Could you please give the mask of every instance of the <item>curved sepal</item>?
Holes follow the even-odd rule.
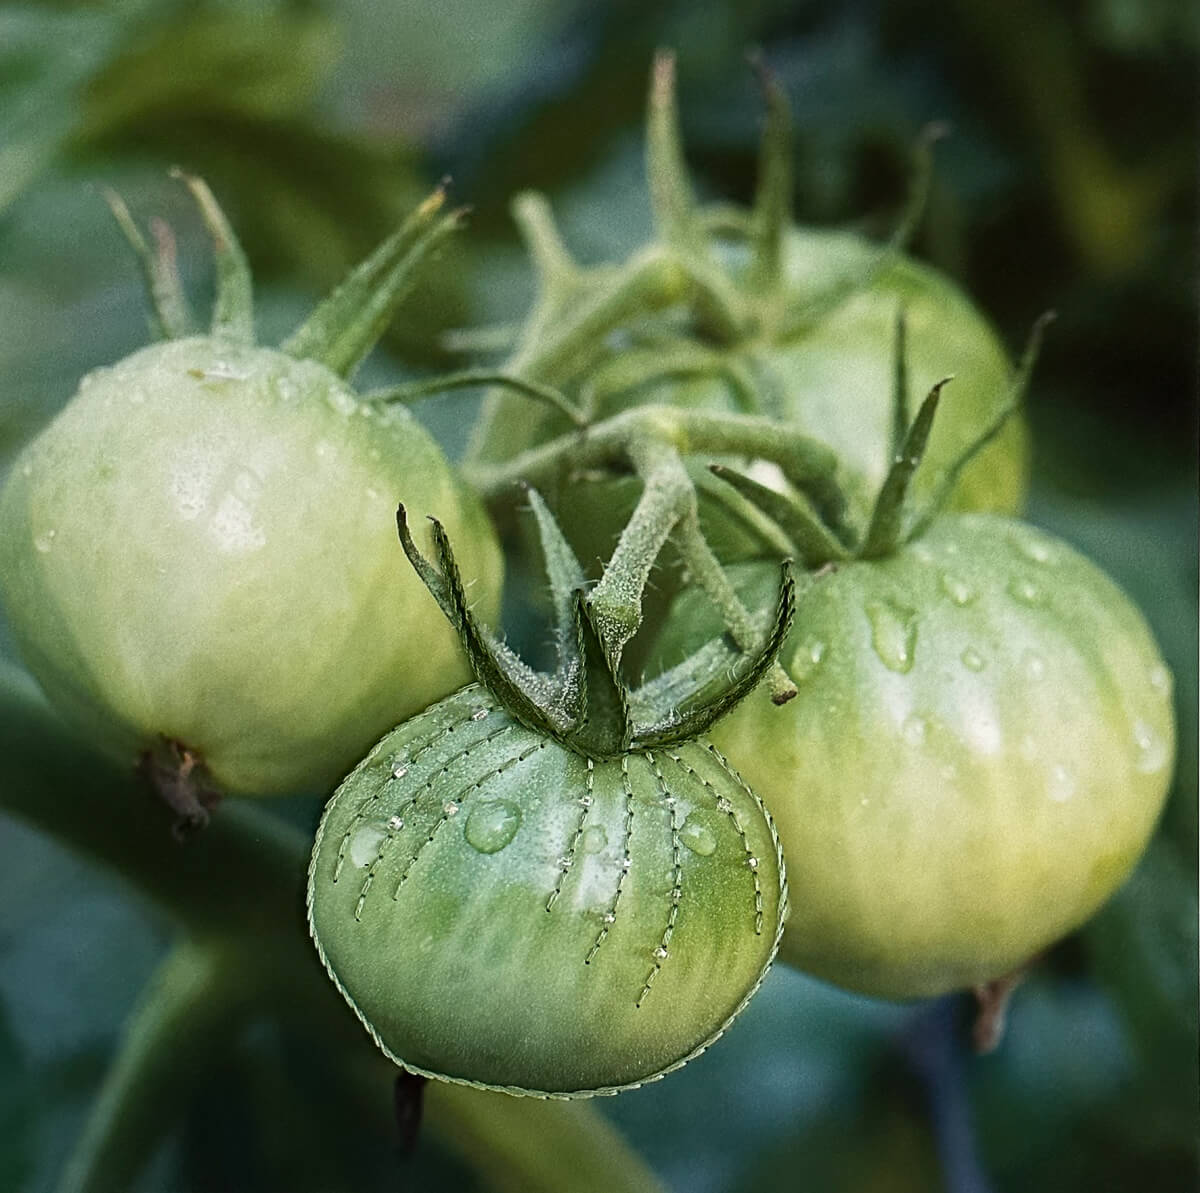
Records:
[[[435,551],[440,571],[422,555],[409,530],[403,505],[397,509],[397,525],[404,550],[418,574],[458,632],[472,672],[516,719],[540,732],[562,740],[576,725],[579,705],[578,682],[574,684],[575,691],[534,670],[476,620],[472,612],[448,537],[442,524],[435,518],[430,518]]]
[[[632,748],[646,749],[699,736],[750,693],[763,678],[775,660],[789,632],[795,612],[795,583],[790,559],[781,563],[781,587],[772,627],[760,648],[753,654],[739,654],[732,666],[734,677],[730,680],[728,667],[719,675],[713,675],[709,682],[720,681],[719,691],[706,697],[703,686],[697,694],[697,702],[690,707],[675,707],[665,712],[649,707],[641,691],[634,694],[635,709],[658,717],[649,723],[633,725]],[[678,666],[691,669],[696,678],[703,650]],[[667,681],[659,691],[668,691],[671,680]]]

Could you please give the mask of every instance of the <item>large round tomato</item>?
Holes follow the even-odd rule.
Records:
[[[331,786],[383,730],[462,684],[470,676],[456,637],[396,543],[394,511],[399,499],[420,515],[434,512],[451,529],[485,611],[495,612],[502,560],[486,516],[428,435],[403,408],[380,410],[360,402],[343,380],[319,363],[205,336],[154,345],[85,378],[76,397],[18,459],[0,500],[0,579],[7,611],[24,658],[55,704],[111,753],[131,763],[166,740],[181,743],[203,760],[215,785],[232,793],[261,794]]]
[[[879,562],[852,562],[814,580],[798,604],[795,624],[781,656],[799,695],[777,708],[761,688],[715,727],[710,735],[766,803],[778,825],[788,867],[793,909],[780,955],[798,967],[855,990],[886,997],[921,996],[976,984],[1010,971],[1086,919],[1128,874],[1146,844],[1167,790],[1174,750],[1170,676],[1140,613],[1105,575],[1067,545],[1014,520],[988,515],[951,515],[936,521],[923,538]],[[698,593],[682,595],[658,650],[662,662],[671,663],[715,622]],[[774,567],[745,563],[733,569],[749,604],[769,599]]]

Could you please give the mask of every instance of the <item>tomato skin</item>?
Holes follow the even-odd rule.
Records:
[[[411,1071],[515,1093],[583,1095],[637,1085],[678,1067],[718,1037],[755,991],[774,954],[787,906],[778,838],[760,802],[712,748],[700,740],[593,760],[512,719],[480,684],[472,684],[397,727],[382,739],[330,800],[315,842],[308,889],[309,927],[330,975],[384,1053]]]
[[[1111,580],[1067,545],[1018,522],[989,515],[950,515],[935,522],[925,537],[881,561],[848,563],[816,581],[799,600],[795,625],[780,657],[799,690],[792,702],[775,708],[761,687],[710,734],[768,806],[777,821],[789,868],[793,910],[780,955],[798,967],[853,990],[892,999],[931,995],[980,983],[1012,970],[1088,918],[1132,870],[1152,831],[1168,788],[1175,748],[1170,676],[1143,618]],[[661,661],[672,663],[687,639],[713,620],[696,594],[686,593],[659,648]],[[746,564],[733,569],[747,597],[772,583],[766,564]]]
[[[470,676],[453,631],[403,557],[395,537],[394,509],[401,498],[414,510],[414,523],[433,511],[451,526],[488,615],[496,608],[502,560],[486,516],[427,434],[404,409],[369,410],[332,371],[278,352],[196,337],[152,346],[85,378],[76,397],[17,460],[0,500],[0,587],[22,656],[57,707],[103,747],[127,764],[167,737],[199,753],[218,787],[236,794],[265,794],[330,787],[382,730],[461,684]]]

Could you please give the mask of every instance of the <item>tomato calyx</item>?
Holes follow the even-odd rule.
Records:
[[[905,345],[907,320],[902,306],[895,322],[892,440],[892,463],[872,502],[867,523],[862,531],[819,509],[805,493],[764,484],[724,464],[711,464],[708,471],[779,530],[798,559],[811,570],[842,562],[885,558],[923,534],[948,501],[963,470],[990,444],[1020,407],[1038,355],[1044,331],[1057,315],[1048,310],[1033,323],[1022,358],[1013,375],[1008,393],[989,421],[948,464],[921,508],[915,508],[910,494],[913,478],[924,459],[943,389],[954,377],[945,377],[932,387],[910,423],[904,416],[909,404]]]
[[[457,631],[476,677],[515,719],[577,752],[602,760],[633,750],[648,750],[694,739],[754,689],[773,664],[790,628],[795,604],[790,562],[784,560],[778,601],[764,632],[761,618],[748,617],[749,645],[743,647],[722,634],[654,680],[632,688],[621,674],[622,650],[641,625],[641,597],[655,556],[667,535],[653,497],[635,516],[599,584],[589,592],[583,569],[541,496],[531,488],[527,496],[538,529],[551,595],[557,660],[553,673],[537,672],[475,618],[444,526],[431,517],[436,565],[425,558],[414,541],[403,504],[397,510],[398,535],[410,561]]]
[[[213,781],[200,754],[180,741],[164,738],[157,749],[144,751],[138,763],[138,771],[149,783],[156,794],[177,816],[170,831],[181,843],[207,825],[212,812],[221,801],[222,793]]]

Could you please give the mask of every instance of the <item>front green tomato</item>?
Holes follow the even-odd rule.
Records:
[[[1011,971],[1088,918],[1130,872],[1151,833],[1169,784],[1174,748],[1170,676],[1142,617],[1110,579],[1067,545],[1018,522],[984,514],[937,519],[924,537],[880,561],[847,563],[815,581],[798,602],[795,626],[780,656],[799,693],[789,704],[776,708],[762,687],[712,730],[711,736],[767,804],[777,823],[788,863],[793,910],[780,955],[800,968],[857,991],[894,998],[931,995],[980,983]],[[696,594],[686,593],[659,649],[668,664],[713,620]],[[733,570],[746,600],[770,589],[775,569],[751,563]]]
[[[261,794],[330,787],[381,731],[463,683],[470,676],[454,634],[396,548],[393,512],[398,499],[454,528],[481,606],[494,610],[501,574],[500,554],[485,515],[427,434],[403,408],[378,408],[360,401],[341,378],[321,363],[208,335],[155,345],[85,377],[75,398],[18,459],[0,499],[0,584],[11,625],[27,663],[57,707],[118,758],[131,763],[166,739],[200,755],[217,786],[232,793]]]
[[[413,1072],[520,1093],[569,1096],[611,1091],[648,1081],[684,1063],[718,1037],[756,989],[776,949],[787,904],[778,840],[760,802],[712,746],[697,740],[595,759],[517,721],[480,685],[471,685],[390,732],[339,789],[326,810],[314,848],[308,892],[310,928],[331,976],[384,1053]]]

